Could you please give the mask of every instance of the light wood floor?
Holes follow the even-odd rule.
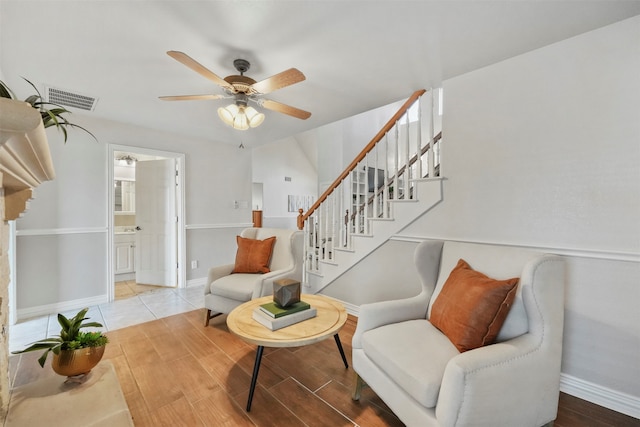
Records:
[[[224,316],[214,319],[209,327],[203,327],[204,309],[190,312],[109,332],[110,342],[105,355],[114,365],[136,426],[351,426],[356,425],[370,427],[403,425],[370,389],[365,388],[360,402],[351,401],[350,393],[354,375],[352,369],[345,369],[334,341],[330,339],[314,345],[297,348],[265,349],[251,412],[245,411],[256,347],[249,345],[227,332]],[[640,426],[640,421],[561,393],[558,417],[554,425],[558,427]],[[41,370],[37,364],[38,352],[10,357],[10,373],[16,387],[47,375],[55,375],[48,364]],[[340,335],[349,362],[351,353],[351,340],[357,320],[350,316]]]
[[[120,281],[115,283],[114,295],[116,300],[124,299],[144,293],[160,289],[166,289],[166,287],[153,285],[141,284],[136,283],[135,280],[128,280],[124,281]]]

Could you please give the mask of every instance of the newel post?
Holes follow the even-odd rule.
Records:
[[[299,230],[303,230],[304,225],[303,214],[303,209],[301,208],[300,207],[298,211],[299,213],[299,214],[297,218],[297,226]]]

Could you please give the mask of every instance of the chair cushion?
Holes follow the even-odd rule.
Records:
[[[257,273],[262,274],[270,272],[269,263],[271,258],[276,237],[275,236],[262,240],[244,238],[237,235],[237,244],[238,248],[235,260],[235,265],[232,273]]]
[[[255,235],[251,238],[260,239],[265,239],[269,237],[275,236],[276,238],[269,266],[271,271],[287,269],[291,269],[303,258],[302,253],[302,231],[289,229],[267,228],[256,228]],[[299,240],[300,246],[293,247],[295,241]]]
[[[387,325],[364,332],[362,336],[362,347],[367,357],[399,385],[403,389],[422,405],[428,408],[436,407],[439,392],[445,369],[449,360],[459,354],[456,348],[443,333],[433,326],[425,319],[418,319]]]
[[[514,300],[519,279],[497,280],[492,279],[480,272],[473,270],[466,261],[460,259],[456,267],[452,270],[434,304],[431,311],[430,322],[447,336],[460,352],[466,351],[493,343],[498,334]]]
[[[210,290],[212,295],[217,295],[239,301],[247,301],[251,300],[256,284],[262,281],[262,276],[254,274],[241,274],[232,274],[213,281],[210,285]]]

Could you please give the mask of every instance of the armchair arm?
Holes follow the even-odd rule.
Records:
[[[427,293],[424,291],[418,295],[410,298],[395,300],[391,300],[361,305],[358,318],[357,326],[352,339],[352,348],[361,348],[361,337],[364,332],[385,325],[409,320],[426,318],[426,314],[429,301]]]
[[[416,247],[414,254],[414,260],[422,289],[421,293],[414,297],[404,299],[383,301],[374,303],[361,305],[356,330],[352,339],[352,348],[361,348],[361,336],[365,331],[385,325],[409,320],[426,318],[429,302],[435,286],[438,275],[443,242],[435,240],[429,240],[421,243]]]
[[[508,341],[483,347],[465,352],[453,358],[446,367],[436,408],[436,416],[442,426],[489,425],[543,425],[554,419],[557,411],[560,375],[560,357],[549,357],[548,353],[553,350],[541,345],[540,338],[529,333]]]
[[[228,264],[214,267],[209,269],[208,273],[207,284],[204,288],[204,295],[211,293],[209,285],[214,281],[220,279],[218,278],[224,277],[230,275],[234,268],[235,264]]]

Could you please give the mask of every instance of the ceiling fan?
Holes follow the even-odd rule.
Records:
[[[240,75],[229,75],[223,79],[181,51],[168,51],[167,54],[179,62],[195,71],[223,88],[226,94],[222,95],[211,94],[197,95],[161,96],[160,99],[169,101],[182,100],[211,100],[229,98],[234,98],[234,103],[218,109],[218,114],[222,121],[236,129],[245,130],[251,127],[259,126],[264,119],[264,114],[260,113],[254,108],[248,105],[249,100],[264,108],[304,120],[310,117],[311,113],[288,105],[271,100],[262,98],[262,95],[268,94],[274,91],[305,80],[305,75],[295,68],[291,68],[268,78],[257,82],[244,74],[250,67],[249,61],[242,59],[237,59],[232,62]]]

